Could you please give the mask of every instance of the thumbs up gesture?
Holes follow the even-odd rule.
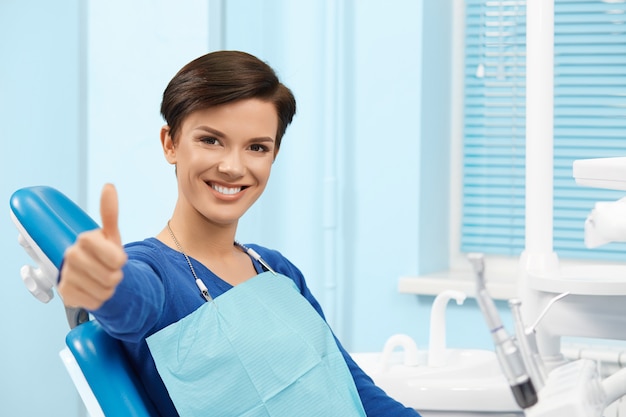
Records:
[[[123,278],[122,268],[128,259],[123,247],[118,226],[118,201],[116,189],[112,184],[106,184],[102,189],[100,208],[102,228],[82,233],[78,237],[75,243],[66,250],[57,291],[67,306],[87,308],[89,310],[96,310],[107,300],[112,296],[117,286]]]

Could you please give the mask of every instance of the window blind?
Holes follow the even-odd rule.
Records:
[[[525,1],[503,1],[466,0],[463,166],[463,204],[461,224],[461,251],[518,256],[524,248],[525,174]],[[583,187],[576,184],[572,176],[573,160],[602,157],[626,156],[626,0],[565,1],[555,0],[554,54],[554,249],[561,258],[612,260],[626,260],[626,243],[613,243],[594,249],[584,248],[584,222],[596,201],[614,201],[625,196],[624,192]]]

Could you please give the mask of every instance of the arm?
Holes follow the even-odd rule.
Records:
[[[128,261],[128,257],[122,245],[117,223],[118,213],[117,193],[112,185],[105,185],[101,197],[101,206],[102,228],[80,234],[74,244],[66,250],[60,272],[58,291],[66,305],[82,307],[90,311],[112,336],[129,341],[135,341],[142,337],[157,319],[164,300],[164,293],[161,280],[152,278],[156,275],[147,263],[136,260]]]
[[[120,233],[117,225],[118,209],[117,193],[112,185],[106,184],[102,191],[101,206],[102,228],[82,233],[78,237],[75,243],[66,250],[60,273],[60,281],[58,287],[58,293],[62,298],[65,305],[85,308],[89,310],[95,310],[111,297],[123,276],[122,268],[128,258],[122,247]]]
[[[147,262],[131,258],[122,268],[123,278],[115,290],[113,296],[103,303],[98,309],[91,311],[93,315],[108,333],[118,339],[130,342],[137,342],[143,338],[155,324],[162,313],[165,297],[162,282]]]

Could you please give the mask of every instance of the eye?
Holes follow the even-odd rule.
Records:
[[[206,144],[210,145],[214,145],[219,144],[219,140],[217,138],[209,136],[205,137],[200,138],[200,141]]]
[[[269,152],[270,150],[270,148],[268,146],[260,144],[253,144],[250,146],[250,150],[256,152]]]

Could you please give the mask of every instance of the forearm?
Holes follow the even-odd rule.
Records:
[[[109,334],[119,339],[135,342],[141,339],[154,325],[160,316],[164,301],[164,292],[162,283],[151,268],[146,263],[130,260],[123,268],[124,276],[112,297],[99,308],[91,312]]]

